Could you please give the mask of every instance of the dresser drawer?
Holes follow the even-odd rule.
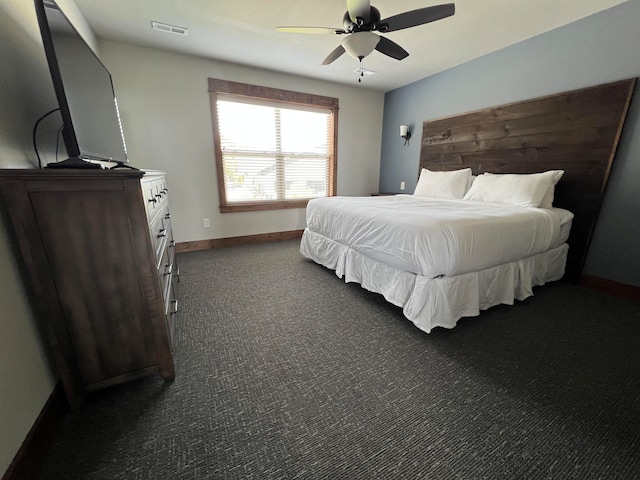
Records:
[[[168,275],[165,291],[165,311],[167,326],[170,336],[171,343],[173,346],[174,331],[178,313],[178,277],[173,275]]]
[[[150,226],[150,233],[156,256],[156,260],[159,262],[163,252],[173,240],[171,228],[171,217],[168,211],[168,206],[165,210],[156,216]]]
[[[160,283],[163,287],[163,292],[166,291],[166,284],[167,278],[171,277],[173,270],[173,265],[170,258],[169,254],[169,250],[165,248],[162,253],[157,265],[157,272]]]
[[[164,178],[160,178],[158,179],[151,179],[142,181],[142,189],[147,216],[151,222],[153,221],[155,216],[168,204],[168,189]]]

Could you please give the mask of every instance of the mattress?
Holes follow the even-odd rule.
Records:
[[[398,270],[429,278],[459,275],[483,270],[533,256],[556,248],[566,243],[573,218],[572,212],[557,208],[543,209],[473,201],[430,198],[407,195],[370,197],[335,197],[319,198],[309,201],[307,208],[307,230],[345,246],[361,255]]]

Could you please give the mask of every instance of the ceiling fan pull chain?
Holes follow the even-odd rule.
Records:
[[[358,83],[361,83],[362,79],[363,75],[364,77],[363,61],[363,57],[361,57],[359,58],[360,66],[360,76],[358,79]]]

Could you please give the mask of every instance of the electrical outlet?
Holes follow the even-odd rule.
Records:
[[[204,219],[203,220],[203,227],[206,228],[210,228],[210,219],[206,218]]]
[[[400,190],[404,190],[405,188],[405,183],[403,180],[400,184]]]

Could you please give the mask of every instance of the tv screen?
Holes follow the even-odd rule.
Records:
[[[46,55],[63,121],[63,136],[68,155],[73,159],[113,161],[120,163],[128,161],[125,142],[111,76],[105,67],[54,0],[35,0],[36,11],[41,32]]]

